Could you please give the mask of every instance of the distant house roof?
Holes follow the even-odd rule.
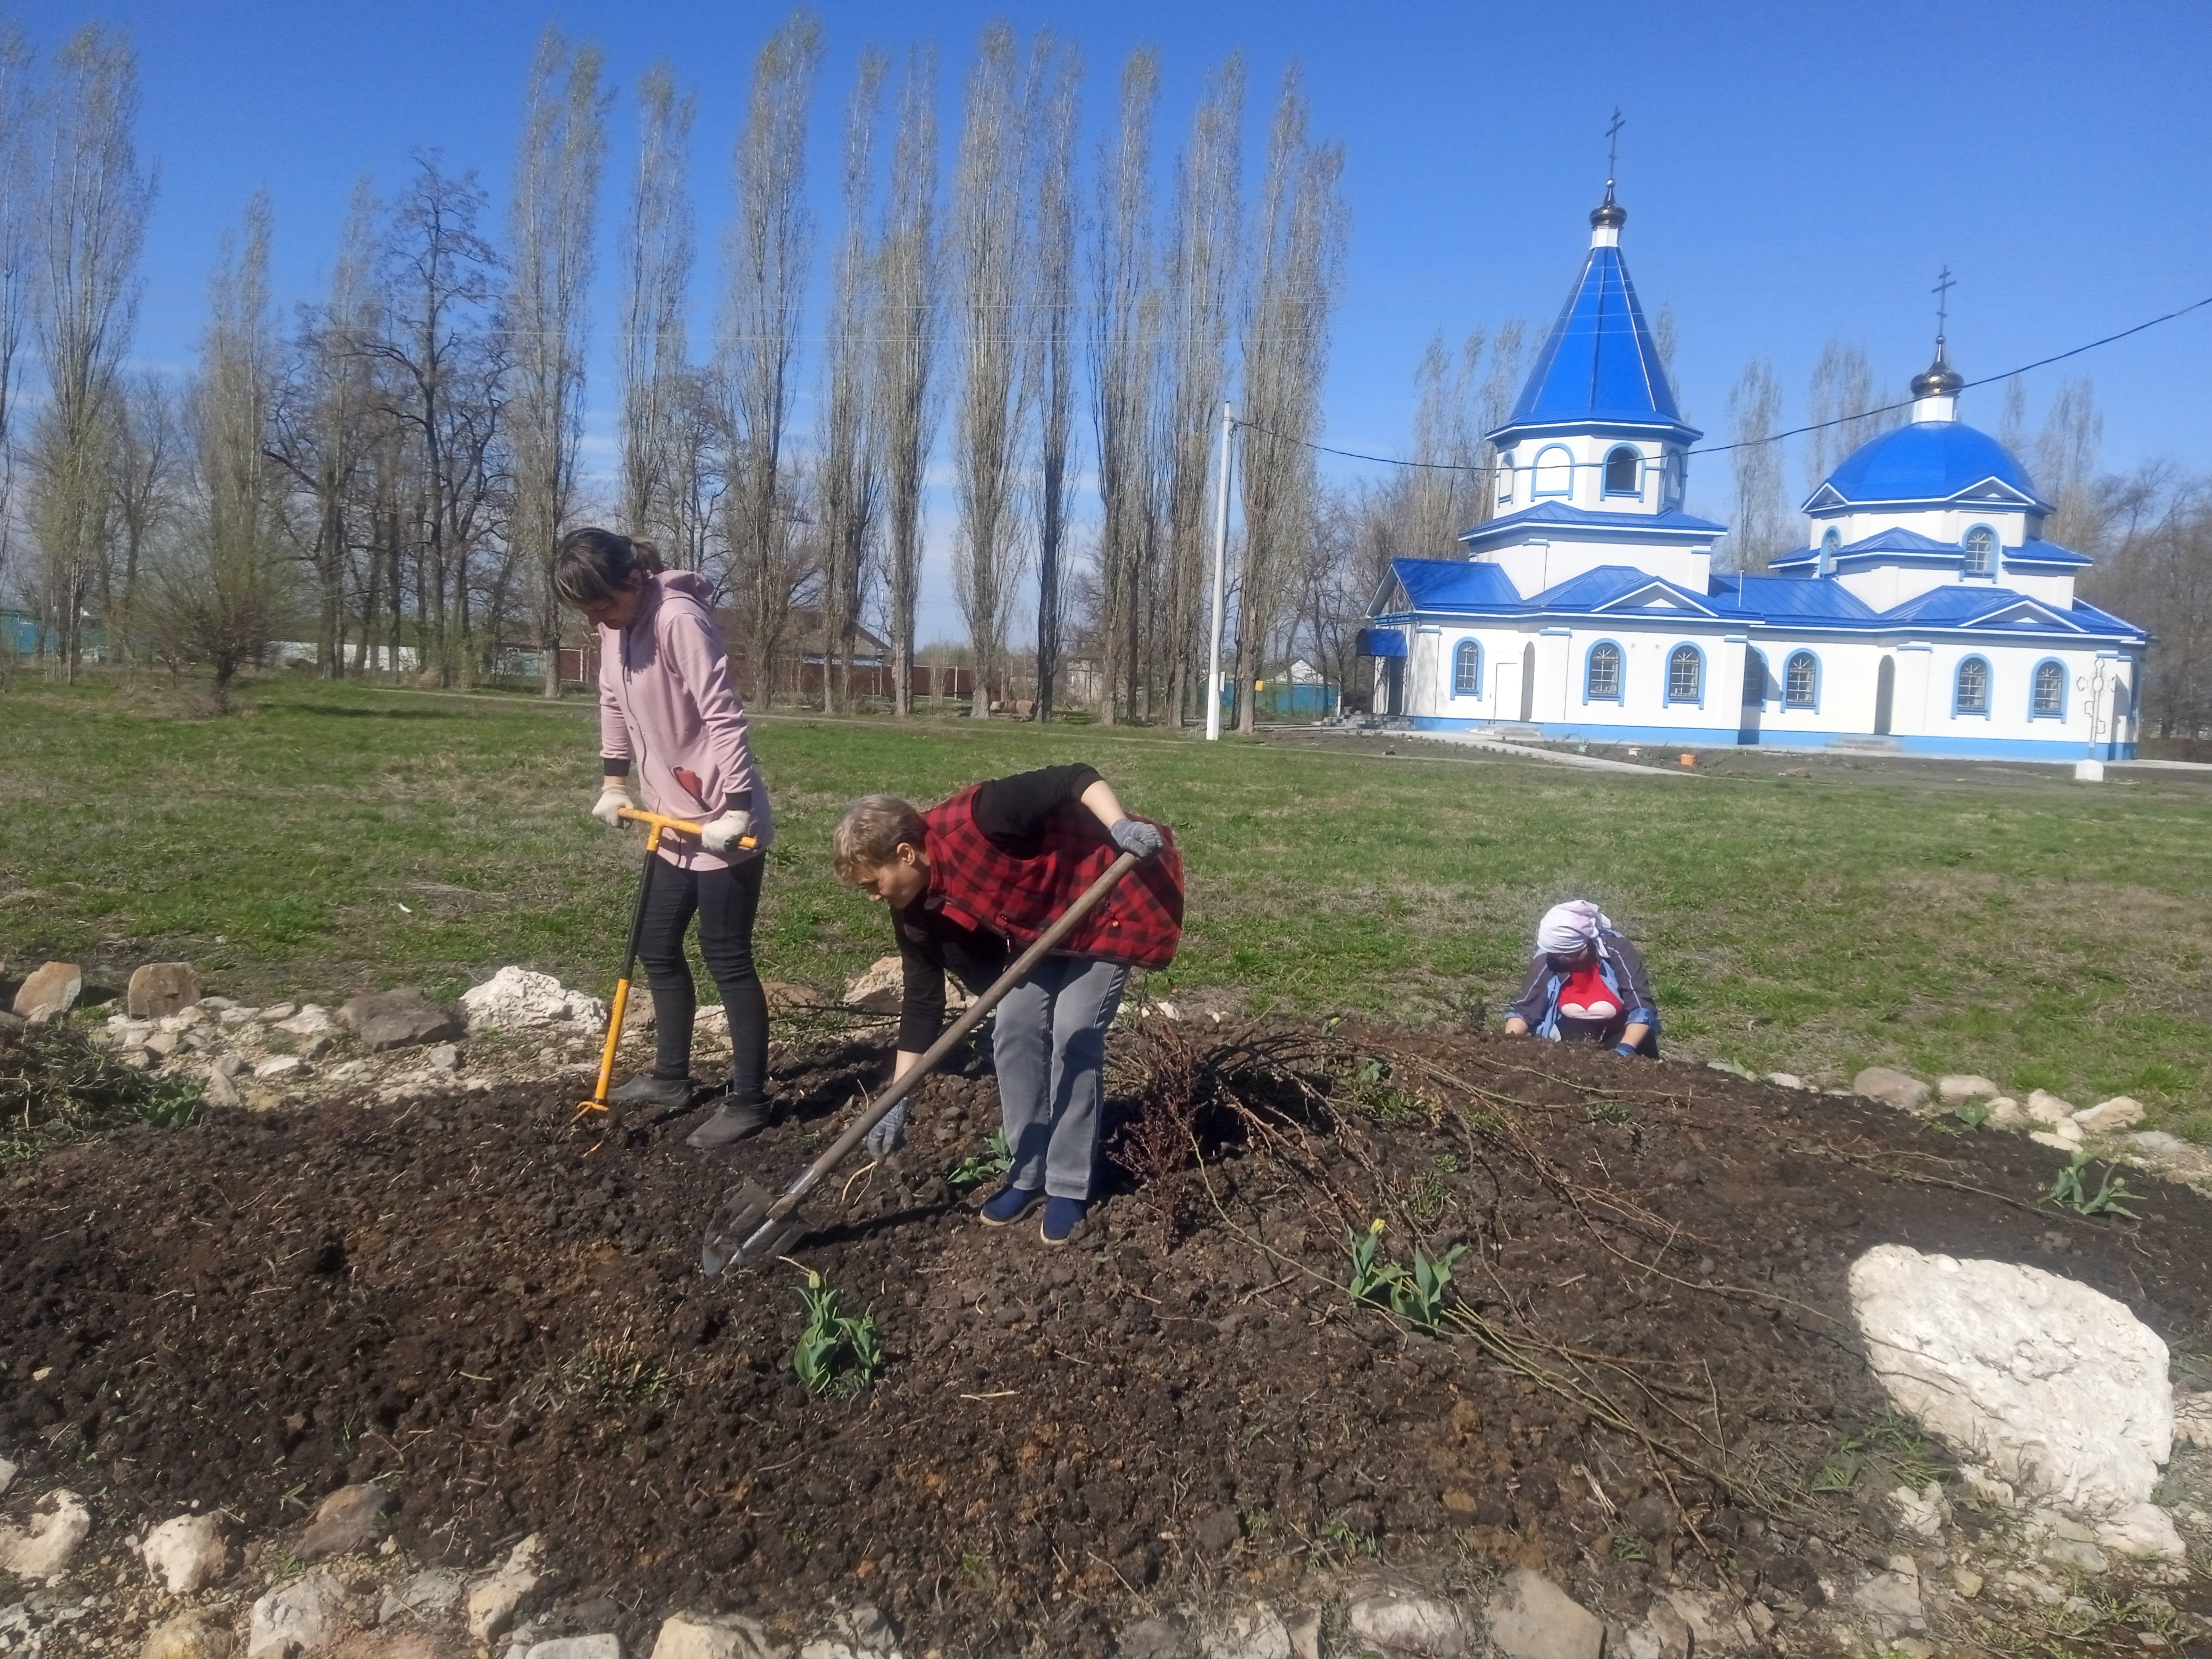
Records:
[[[2050,505],[2036,495],[2028,474],[2009,451],[1987,434],[1956,420],[1917,422],[1900,427],[1861,446],[1834,468],[1808,507],[1873,502],[1952,501],[1992,483],[2024,498],[2027,505],[2047,513]]]
[[[1505,428],[1569,422],[1660,425],[1686,429],[1618,246],[1596,245],[1590,249],[1577,282],[1540,350],[1527,383]]]

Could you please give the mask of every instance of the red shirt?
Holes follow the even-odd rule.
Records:
[[[1558,1007],[1562,1018],[1608,1022],[1620,1013],[1621,1007],[1618,994],[1604,981],[1596,959],[1571,973],[1559,988]]]

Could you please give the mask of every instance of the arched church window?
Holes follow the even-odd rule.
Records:
[[[1662,505],[1670,510],[1679,507],[1684,495],[1686,463],[1684,457],[1678,452],[1669,452],[1664,465],[1662,489]]]
[[[1790,655],[1785,666],[1784,700],[1785,708],[1810,709],[1816,705],[1819,664],[1810,651],[1800,651]]]
[[[1612,641],[1600,641],[1590,647],[1586,664],[1585,701],[1620,701],[1621,697],[1621,670],[1622,659],[1620,647]]]
[[[1607,455],[1603,475],[1603,491],[1605,495],[1641,496],[1639,470],[1642,456],[1635,447],[1624,445],[1614,448]]]
[[[2033,684],[2032,714],[2043,718],[2063,718],[2064,712],[2064,689],[2065,673],[2063,665],[2056,660],[2046,660],[2037,665]]]
[[[1995,574],[2000,540],[1997,532],[1989,525],[1976,525],[1968,529],[1962,539],[1964,556],[1962,568],[1965,574],[1977,576],[1990,576]]]
[[[1458,641],[1454,653],[1453,684],[1452,696],[1477,696],[1480,693],[1480,649],[1478,642],[1471,638]]]
[[[1509,502],[1513,499],[1515,483],[1515,471],[1510,453],[1502,453],[1496,458],[1496,500],[1501,504]]]
[[[1841,547],[1840,532],[1835,526],[1830,526],[1824,531],[1820,545],[1820,556],[1819,568],[1820,575],[1829,575],[1834,573],[1836,557]]]
[[[1968,657],[1960,663],[1956,672],[1954,715],[1987,715],[1990,708],[1990,670],[1988,662],[1980,657]]]
[[[1532,493],[1535,496],[1561,496],[1570,494],[1572,483],[1572,456],[1565,446],[1553,445],[1541,451],[1535,459]]]
[[[1668,657],[1667,694],[1667,702],[1697,702],[1701,701],[1703,655],[1695,646],[1686,643],[1675,647]]]

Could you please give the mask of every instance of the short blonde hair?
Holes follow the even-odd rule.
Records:
[[[866,795],[848,807],[833,834],[834,868],[837,879],[849,884],[859,882],[864,872],[895,862],[898,846],[908,843],[921,850],[926,848],[926,825],[918,810],[906,799],[884,794]]]

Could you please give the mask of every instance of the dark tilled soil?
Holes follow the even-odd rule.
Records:
[[[1115,1043],[1119,1156],[1135,1168],[1069,1249],[978,1224],[944,1177],[996,1120],[987,1075],[929,1085],[908,1152],[867,1176],[830,1182],[792,1262],[710,1284],[696,1266],[707,1214],[738,1173],[787,1177],[878,1061],[863,1050],[819,1057],[781,1079],[784,1121],[731,1156],[688,1151],[680,1123],[627,1134],[571,1129],[571,1086],[379,1109],[354,1103],[121,1132],[52,1150],[0,1179],[0,1448],[91,1497],[107,1522],[220,1504],[265,1535],[349,1480],[394,1484],[403,1540],[425,1556],[477,1564],[528,1530],[545,1531],[572,1596],[615,1595],[649,1643],[653,1619],[680,1604],[745,1610],[789,1627],[838,1597],[875,1600],[903,1624],[909,1653],[1109,1653],[1113,1629],[1156,1600],[1230,1584],[1287,1597],[1315,1566],[1397,1565],[1468,1589],[1501,1565],[1540,1565],[1590,1605],[1632,1616],[1668,1577],[1720,1585],[1790,1614],[1891,1547],[1879,1498],[1929,1454],[1889,1425],[1850,1331],[1847,1264],[1879,1242],[2045,1266],[2119,1297],[2183,1352],[2212,1346],[2212,1206],[2136,1175],[2142,1223],[2069,1218],[2039,1200],[2057,1156],[2011,1136],[1943,1133],[1866,1102],[1787,1093],[1711,1073],[1479,1037],[1223,1028],[1190,1037],[1148,1028]],[[805,1264],[880,1320],[889,1370],[851,1401],[808,1395],[791,1369]],[[1345,1233],[1382,1217],[1386,1256],[1457,1244],[1462,1311],[1434,1336],[1346,1297]]]

